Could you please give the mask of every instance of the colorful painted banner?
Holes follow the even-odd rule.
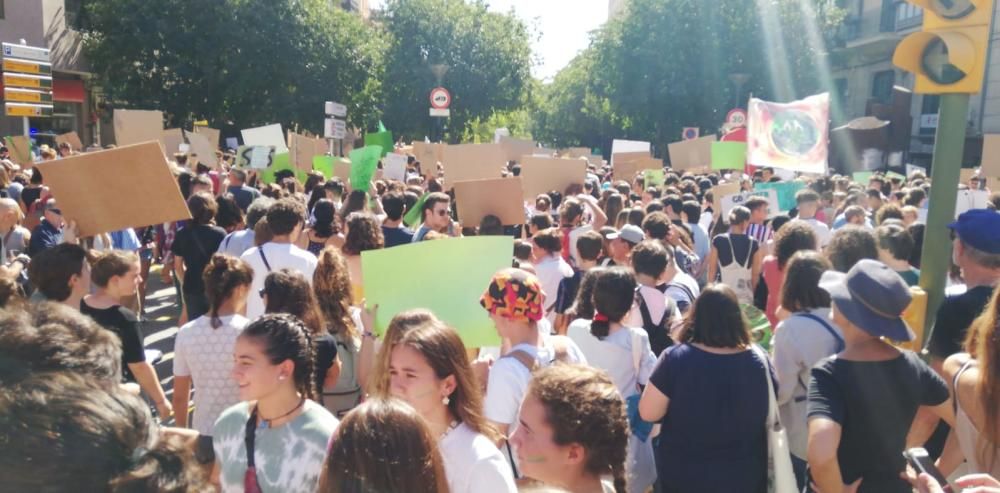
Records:
[[[751,99],[749,105],[748,144],[748,160],[752,166],[781,168],[799,172],[819,174],[825,173],[827,169],[829,124],[829,92],[786,104],[768,102],[757,99]]]
[[[394,315],[404,311],[417,308],[428,309],[450,326],[456,329],[467,347],[472,348],[500,345],[500,339],[490,318],[479,302],[479,298],[486,289],[494,273],[510,266],[513,249],[513,238],[484,236],[480,237],[452,238],[420,242],[387,249],[370,250],[362,253],[361,258],[366,302],[369,307],[378,306],[375,321],[374,333],[381,335]]]

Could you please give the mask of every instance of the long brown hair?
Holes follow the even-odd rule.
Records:
[[[1000,374],[1000,289],[996,289],[986,308],[970,327],[964,345],[965,349],[978,363],[979,376],[976,389],[983,411],[984,421],[978,437],[978,456],[980,463],[988,467],[997,460],[996,448],[1000,445]]]
[[[552,429],[553,442],[560,445],[579,444],[587,451],[585,468],[588,473],[600,476],[611,474],[614,480],[615,492],[626,493],[626,474],[625,465],[630,431],[627,418],[625,404],[616,386],[603,371],[580,365],[556,364],[537,371],[531,380],[528,392],[540,401],[545,409],[547,422]]]
[[[749,347],[750,340],[749,322],[740,308],[738,299],[733,289],[724,284],[711,284],[704,289],[689,310],[685,318],[683,327],[678,338],[683,343],[700,343],[710,347],[723,348]]]
[[[358,330],[350,314],[350,307],[354,304],[348,268],[346,261],[338,249],[332,246],[327,246],[319,253],[318,262],[313,275],[313,288],[319,309],[331,334],[343,334],[346,338],[351,339],[358,337]]]
[[[339,425],[333,438],[317,491],[324,493],[445,493],[449,491],[441,457],[436,441],[423,418],[405,402],[394,399],[372,399],[363,403],[346,415]]]
[[[307,280],[301,273],[287,269],[272,271],[265,279],[263,292],[268,297],[264,313],[285,313],[293,315],[301,320],[309,330],[312,336],[320,335],[326,332],[315,296]]]
[[[396,346],[406,346],[420,353],[434,371],[436,378],[443,379],[451,375],[455,376],[456,388],[449,398],[448,408],[453,415],[472,430],[485,436],[494,442],[500,442],[501,436],[486,420],[482,413],[483,397],[480,387],[473,373],[463,342],[456,331],[439,320],[434,319],[421,324],[402,333],[395,344],[384,344],[381,349],[381,353],[390,353],[379,357],[387,359]],[[387,382],[378,384],[380,389],[389,389],[389,372],[382,372],[376,377]],[[382,397],[389,397],[387,392]]]
[[[384,334],[382,347],[392,347],[398,343],[406,332],[429,322],[439,322],[438,318],[429,310],[421,309],[415,309],[402,312],[394,316],[389,323]],[[382,350],[377,353],[370,374],[380,376],[374,379],[374,385],[368,384],[369,392],[375,395],[389,395],[389,361],[391,351]]]
[[[225,254],[215,253],[202,273],[206,296],[209,302],[209,314],[212,329],[222,326],[218,315],[219,308],[232,294],[238,288],[251,285],[253,280],[253,271],[249,264],[242,260]]]
[[[384,247],[384,239],[380,224],[375,216],[369,213],[363,212],[353,212],[345,220],[347,232],[342,250],[344,254],[350,256],[359,255],[363,252],[369,250],[380,249]]]

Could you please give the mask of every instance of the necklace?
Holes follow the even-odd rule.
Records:
[[[303,406],[306,399],[302,397],[296,406],[287,412],[279,416],[272,418],[265,418],[261,415],[257,414],[260,420],[259,429],[266,429],[270,428],[273,421],[279,420],[286,417],[290,415]]]
[[[450,433],[452,431],[459,425],[459,421],[455,420],[452,420],[447,429],[443,432],[439,438],[439,442],[445,439]]]

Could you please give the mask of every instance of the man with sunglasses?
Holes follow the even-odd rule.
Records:
[[[421,212],[423,221],[413,236],[413,243],[423,241],[426,235],[431,231],[448,234],[450,236],[456,236],[456,229],[452,221],[450,214],[451,199],[448,195],[442,192],[433,192],[427,196],[421,208]]]
[[[73,223],[67,224],[55,199],[51,198],[46,201],[43,211],[43,216],[40,222],[31,233],[31,237],[27,253],[31,256],[62,243],[77,243],[74,227]]]

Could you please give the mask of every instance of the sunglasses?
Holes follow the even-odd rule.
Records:
[[[445,217],[449,215],[450,214],[450,210],[449,210],[445,209],[447,210],[442,210],[436,211],[436,214],[441,217]]]

